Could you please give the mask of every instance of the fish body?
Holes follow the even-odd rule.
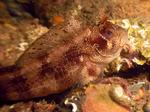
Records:
[[[75,84],[80,83],[85,84],[98,78],[100,73],[102,72],[105,65],[109,63],[118,56],[119,56],[121,51],[123,47],[126,43],[127,37],[127,33],[122,28],[107,21],[105,21],[101,26],[87,27],[81,28],[76,32],[68,32],[64,30],[57,29],[53,29],[43,35],[34,42],[23,54],[12,67],[0,68],[0,99],[5,100],[25,100],[37,97],[46,96],[52,94],[60,93]]]

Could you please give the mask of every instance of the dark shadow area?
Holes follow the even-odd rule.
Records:
[[[121,71],[116,73],[112,73],[106,76],[110,77],[113,76],[118,76],[126,79],[136,77],[140,75],[140,73],[150,73],[150,65],[146,64],[145,64],[141,66],[139,65],[137,65],[133,68],[131,68],[125,71]],[[150,74],[148,77],[150,81]]]

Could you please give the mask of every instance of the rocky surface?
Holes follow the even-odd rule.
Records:
[[[34,102],[30,101],[31,102],[25,102],[27,103],[23,102],[14,104],[10,106],[6,105],[5,104],[2,108],[1,106],[0,112],[52,112],[54,110],[56,106],[52,104],[49,104],[45,101],[41,101],[37,103],[38,102]]]
[[[110,92],[109,92],[112,87],[113,86],[109,85],[97,84],[98,85],[93,85],[87,88],[85,92],[87,98],[86,99],[82,106],[83,112],[115,112],[117,109],[117,112],[128,112],[130,111],[128,106],[128,108],[126,108],[122,107],[124,106],[119,105],[111,99],[110,94],[109,96]]]

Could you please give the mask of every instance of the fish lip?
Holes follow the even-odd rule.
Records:
[[[89,58],[91,62],[99,64],[103,64],[101,63],[107,64],[111,62],[111,61],[119,56],[122,49],[123,48],[120,48],[116,50],[112,53],[110,54],[105,54],[105,55],[98,51],[96,55],[92,56]]]

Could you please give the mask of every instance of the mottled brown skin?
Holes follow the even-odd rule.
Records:
[[[118,26],[106,21],[99,26],[84,28],[76,33],[70,33],[64,30],[55,29],[51,30],[47,33],[42,36],[33,43],[30,48],[26,50],[24,54],[20,57],[14,66],[9,67],[0,69],[0,100],[23,100],[30,99],[36,97],[46,96],[50,94],[60,93],[73,85],[77,83],[81,83],[85,84],[98,78],[103,69],[105,65],[109,63],[115,58],[120,55],[121,50],[126,43],[127,37],[127,33],[123,29]]]

